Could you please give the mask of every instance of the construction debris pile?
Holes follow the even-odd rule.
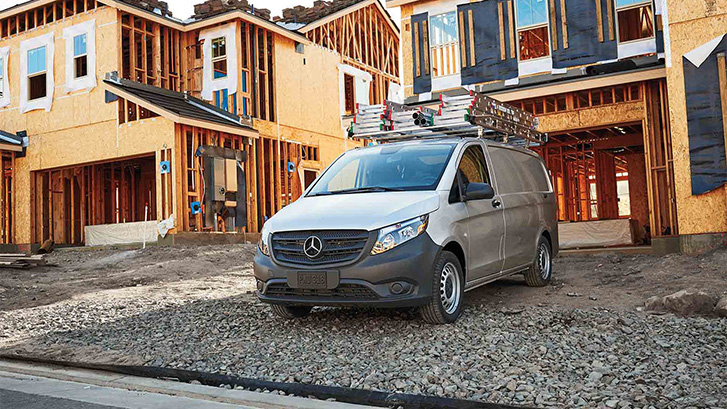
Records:
[[[124,2],[140,8],[146,10],[161,14],[162,15],[171,17],[172,13],[169,9],[168,3],[164,1],[154,0],[123,0]]]
[[[532,145],[547,142],[547,135],[538,132],[538,119],[528,112],[498,101],[481,93],[471,92],[467,95],[455,97],[440,96],[440,103],[437,110],[423,107],[415,108],[389,101],[379,105],[371,105],[357,104],[357,111],[349,130],[349,136],[361,139],[389,140],[405,137],[479,136],[502,140],[507,143]]]
[[[46,266],[48,265],[44,258],[44,255],[38,255],[28,256],[24,254],[0,254],[0,268],[25,269],[38,266]]]
[[[267,20],[270,20],[271,16],[271,11],[268,9],[258,8],[251,4],[246,0],[208,0],[203,3],[195,5],[193,18],[196,20],[200,20],[235,10],[242,10],[250,13]]]
[[[312,7],[299,6],[284,9],[282,18],[276,17],[274,21],[278,21],[288,23],[298,23],[307,24],[320,19],[363,1],[361,0],[334,0],[330,1],[316,0]]]

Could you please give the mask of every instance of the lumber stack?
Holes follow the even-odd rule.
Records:
[[[47,264],[42,255],[29,256],[22,254],[0,254],[0,268],[25,269],[37,266],[43,266]]]

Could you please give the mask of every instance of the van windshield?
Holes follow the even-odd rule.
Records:
[[[456,144],[442,143],[425,144],[397,145],[385,145],[348,152],[337,160],[320,178],[311,189],[307,196],[316,196],[353,193],[389,191],[413,191],[434,190],[438,184]]]

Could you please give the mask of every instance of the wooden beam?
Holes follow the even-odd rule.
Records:
[[[498,13],[499,29],[500,51],[500,56],[503,61],[506,59],[506,47],[505,34],[504,23],[503,6],[503,2],[498,2]]]
[[[596,4],[596,14],[598,34],[598,38],[599,42],[603,42],[604,40],[603,20],[601,0],[594,0]]]
[[[717,58],[719,76],[720,102],[721,100],[723,130],[725,147],[725,154],[727,158],[727,66],[725,53],[718,53]]]
[[[516,53],[515,29],[514,24],[514,8],[512,0],[508,0],[508,19],[510,39],[510,58],[515,59],[517,54]]]
[[[568,35],[567,19],[566,10],[566,0],[557,0],[560,2],[561,10],[561,17],[562,21],[561,23],[562,27],[563,47],[565,49],[569,48]]]

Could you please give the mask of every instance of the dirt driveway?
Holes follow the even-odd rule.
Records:
[[[252,275],[252,260],[255,250],[254,245],[228,245],[224,246],[175,247],[149,247],[145,249],[64,249],[50,255],[47,260],[59,267],[45,267],[28,270],[0,270],[0,310],[20,309],[49,304],[102,290],[160,285],[175,283],[181,285],[190,280],[197,286],[197,281],[209,278],[233,277],[245,292],[255,290]],[[527,287],[521,275],[496,282],[468,293],[466,303],[499,307],[552,306],[579,308],[596,306],[632,310],[643,304],[644,300],[653,295],[664,296],[683,289],[705,290],[715,296],[727,292],[727,250],[701,256],[670,255],[662,257],[643,255],[619,255],[606,253],[588,256],[563,256],[554,260],[554,279],[551,286],[544,289]]]

